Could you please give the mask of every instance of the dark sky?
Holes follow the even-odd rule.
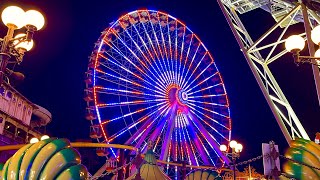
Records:
[[[23,63],[15,70],[23,72],[26,76],[26,80],[16,88],[33,102],[46,108],[52,113],[53,119],[47,128],[49,135],[59,137],[66,137],[72,140],[84,138],[89,138],[89,122],[84,118],[86,105],[83,99],[85,85],[84,80],[84,74],[87,68],[88,58],[101,32],[114,20],[123,14],[138,9],[145,8],[164,11],[186,23],[189,28],[198,35],[212,54],[223,77],[230,102],[231,115],[233,123],[233,139],[239,140],[244,146],[242,160],[261,155],[261,143],[273,140],[279,145],[282,151],[288,146],[254,77],[218,5],[216,0],[199,0],[195,1],[187,0],[127,0],[90,1],[44,0],[37,1],[15,0],[1,0],[0,5],[1,12],[7,5],[19,5],[26,10],[32,8],[40,10],[45,14],[46,22],[45,28],[34,35],[35,47],[25,55]],[[274,74],[301,122],[312,139],[315,133],[320,130],[319,119],[320,113],[317,101],[311,68],[307,64],[296,68],[289,55],[273,66]],[[245,23],[254,36],[260,35],[275,23],[269,14],[261,10],[245,15]],[[1,35],[5,35],[5,27],[2,23],[0,31]]]

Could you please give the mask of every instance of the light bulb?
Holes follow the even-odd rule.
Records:
[[[297,50],[297,51],[301,51],[304,47],[305,46],[305,42],[303,38],[301,36],[297,35],[294,35],[290,36],[290,37],[286,39],[285,44],[285,48],[286,46],[287,51],[291,52]]]
[[[43,135],[40,139],[42,140],[40,141],[51,138],[47,135]]]
[[[242,144],[238,143],[235,148],[235,151],[238,152],[242,152],[243,146]]]
[[[30,51],[28,50],[32,49],[34,43],[33,40],[29,41],[30,42],[26,41],[23,41],[19,43],[19,40],[14,40],[13,44],[14,44],[16,49],[21,48],[27,50],[25,51]],[[22,33],[17,35],[13,38],[20,38],[24,36],[25,36],[27,35]]]
[[[232,149],[236,147],[237,143],[235,140],[231,140],[233,141],[230,141],[229,145]]]
[[[320,41],[320,25],[316,26],[311,32],[311,38],[312,40],[315,44],[319,45]]]
[[[13,25],[15,29],[19,29],[25,25],[25,14],[24,10],[19,7],[15,6],[10,6],[6,8],[5,8],[2,13],[1,17],[4,24],[9,27],[11,25]]]
[[[37,30],[39,30],[44,26],[45,20],[42,14],[39,12],[35,10],[28,10],[27,12],[26,10],[25,17],[26,25],[30,25],[35,26]]]
[[[221,146],[220,144],[220,149],[222,152],[226,152],[227,150],[227,146],[222,144]]]
[[[33,144],[39,142],[39,139],[35,137],[33,137],[32,139],[31,137],[30,143]]]

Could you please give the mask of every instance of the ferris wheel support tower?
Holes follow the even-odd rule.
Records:
[[[320,23],[320,18],[316,11],[309,8],[302,2],[290,2],[282,0],[217,0],[220,7],[251,69],[275,117],[280,128],[288,143],[296,137],[301,137],[305,139],[310,139],[295,113],[289,102],[282,91],[271,71],[269,67],[270,64],[279,59],[288,52],[283,47],[277,48],[284,43],[287,37],[286,33],[291,26],[298,23],[304,23],[305,31],[300,34],[307,42],[309,50],[309,54],[313,56],[315,52],[314,47],[311,41],[311,30],[315,25]],[[256,9],[260,8],[270,13],[277,23],[273,26],[256,40],[253,40],[240,19],[239,14],[243,14]],[[316,66],[312,66],[313,72],[318,95],[318,99],[320,103],[320,79],[319,68]],[[271,37],[278,37],[272,42],[270,42]]]

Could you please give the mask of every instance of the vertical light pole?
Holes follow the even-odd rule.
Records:
[[[239,143],[238,144],[235,140],[231,140],[233,141],[230,141],[229,146],[231,149],[231,153],[228,153],[228,148],[227,146],[222,144],[221,146],[220,144],[220,149],[226,156],[231,157],[233,166],[233,179],[236,180],[236,159],[240,157],[240,151],[241,153],[243,149],[243,145]]]
[[[29,10],[25,12],[24,10],[19,7],[15,6],[9,6],[3,10],[1,16],[3,23],[8,27],[6,36],[2,39],[0,39],[1,43],[0,54],[0,84],[2,84],[7,71],[7,67],[8,63],[21,63],[25,52],[30,50],[33,46],[33,40],[32,40],[34,32],[41,29],[44,25],[45,21],[43,16],[40,12],[33,10]],[[26,30],[26,34],[19,34],[14,37],[14,31],[23,27],[25,26]]]

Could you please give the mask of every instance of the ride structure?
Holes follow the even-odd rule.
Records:
[[[181,162],[186,161],[188,165],[209,165],[221,167],[230,161],[219,149],[220,144],[229,142],[231,137],[231,122],[228,98],[222,78],[213,58],[208,50],[196,34],[191,31],[182,21],[166,13],[152,10],[137,10],[124,15],[114,22],[110,23],[110,27],[104,30],[96,44],[89,60],[86,82],[86,88],[87,114],[86,118],[92,123],[90,136],[96,138],[98,142],[123,144],[133,146],[140,149],[142,153],[146,152],[148,141],[154,142],[153,149],[156,157],[163,161],[172,161]],[[118,157],[118,152],[114,149],[110,149],[110,154]]]
[[[312,57],[314,54],[314,45],[311,44],[310,30],[317,24],[319,24],[320,20],[318,13],[315,9],[318,4],[314,1],[309,1],[307,7],[304,2],[298,1],[274,0],[241,0],[237,1],[231,0],[218,0],[218,3],[247,61],[261,89],[284,136],[288,143],[297,137],[309,140],[309,137],[282,90],[274,77],[269,66],[288,52],[284,47],[278,47],[283,44],[288,36],[285,34],[289,32],[288,28],[299,23],[304,23],[305,31],[300,34],[308,42],[309,52]],[[254,40],[244,25],[240,15],[254,10],[258,11],[259,8],[269,12],[277,23],[274,25],[257,39]],[[319,68],[316,66],[312,66],[316,86],[318,94],[318,98],[320,101],[320,79]]]

